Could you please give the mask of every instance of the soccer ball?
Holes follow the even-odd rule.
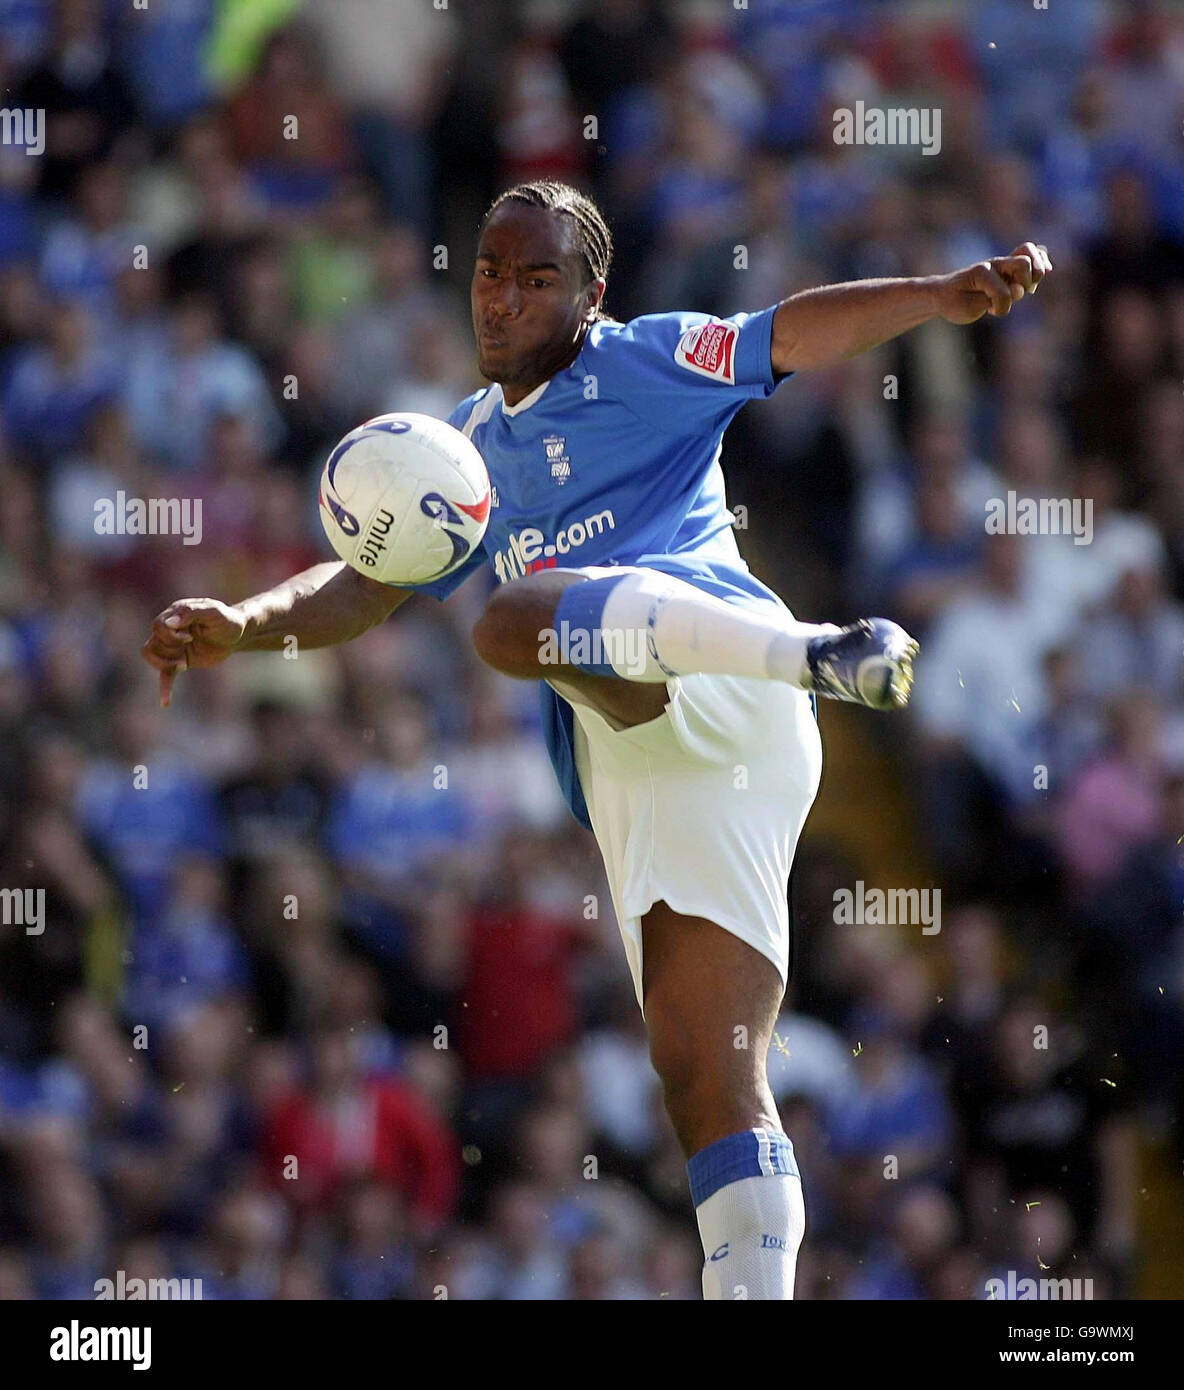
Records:
[[[319,497],[321,517],[328,539],[341,559],[362,574],[393,586],[421,584],[443,577],[462,564],[483,539],[490,512],[490,481],[482,458],[470,440],[448,424],[423,414],[402,413],[377,416],[349,432],[331,452],[322,474]]]

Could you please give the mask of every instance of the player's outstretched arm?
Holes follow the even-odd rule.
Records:
[[[414,590],[393,588],[365,577],[340,561],[316,565],[271,589],[232,606],[211,598],[182,599],[171,604],[153,620],[151,635],[140,651],[146,662],[160,673],[160,704],[168,706],[175,678],[180,671],[214,666],[236,652],[282,649],[286,639],[294,636],[301,647],[317,648],[349,641],[379,623],[410,597]]]
[[[996,257],[944,276],[859,281],[807,290],[782,301],[774,314],[771,353],[773,369],[778,374],[835,365],[938,317],[954,324],[970,324],[985,315],[1004,316],[1027,293],[1033,293],[1053,265],[1045,247],[1026,241],[1007,256]]]

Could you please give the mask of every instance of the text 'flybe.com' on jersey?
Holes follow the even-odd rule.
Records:
[[[508,549],[494,553],[493,563],[497,579],[502,583],[547,568],[558,567],[560,557],[609,530],[615,529],[615,517],[611,510],[606,509],[562,529],[556,534],[554,542],[548,542],[543,532],[537,528],[529,527],[510,535]]]

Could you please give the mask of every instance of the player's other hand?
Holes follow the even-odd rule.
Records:
[[[1035,290],[1053,267],[1046,247],[1025,241],[1008,256],[995,257],[938,279],[939,315],[954,324],[970,324],[986,314],[1003,317],[1010,312],[1012,305]]]
[[[230,656],[245,633],[246,620],[236,608],[209,597],[175,601],[153,619],[151,635],[140,651],[146,662],[160,673],[160,697],[162,706],[168,706],[176,676],[180,671],[214,666]]]

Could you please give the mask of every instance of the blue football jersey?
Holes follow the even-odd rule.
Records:
[[[472,440],[485,461],[493,488],[490,518],[482,549],[445,579],[420,587],[438,597],[448,597],[476,568],[489,563],[501,583],[551,567],[639,565],[670,573],[730,602],[782,604],[779,598],[752,575],[738,552],[719,459],[723,434],[737,411],[750,399],[768,397],[778,383],[770,364],[773,308],[719,319],[700,313],[656,313],[624,324],[605,320],[590,327],[578,358],[515,406],[507,406],[497,384],[466,398],[448,419]],[[573,711],[546,683],[542,685],[543,721],[552,762],[571,809],[586,826],[590,823],[574,764]]]

